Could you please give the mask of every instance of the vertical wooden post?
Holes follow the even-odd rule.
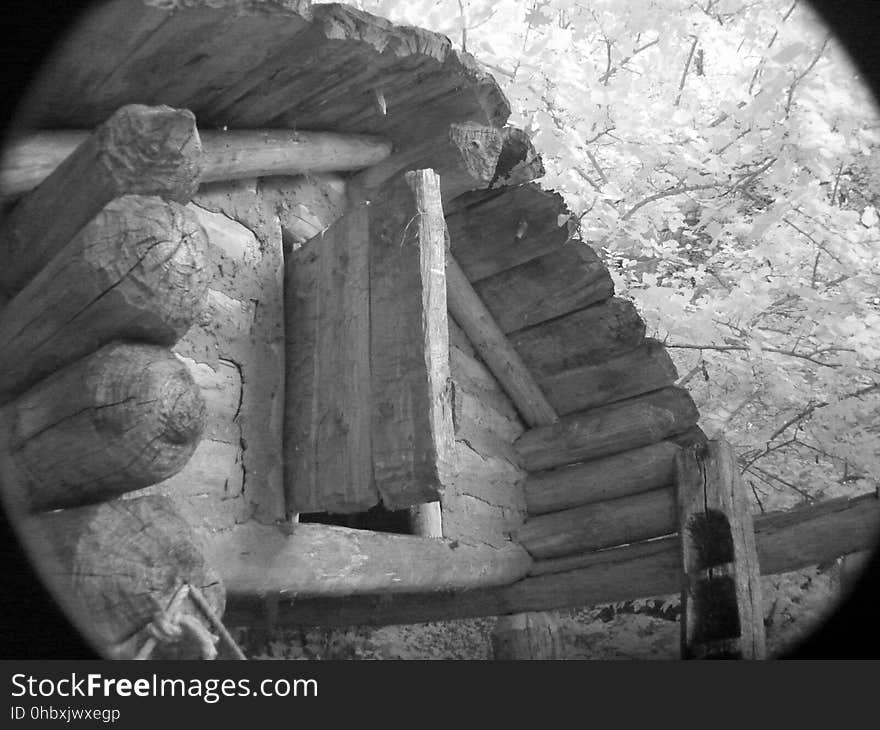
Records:
[[[759,570],[752,519],[731,446],[726,441],[711,441],[705,446],[695,446],[684,449],[676,456],[682,573],[682,604],[681,658],[760,659],[766,654]]]
[[[559,627],[549,612],[532,612],[499,617],[492,635],[493,652],[495,660],[546,660],[563,658],[563,648]]]

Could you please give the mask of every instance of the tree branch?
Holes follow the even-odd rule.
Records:
[[[627,220],[638,210],[644,206],[659,199],[700,190],[717,188],[718,184],[710,184],[689,186],[685,185],[680,185],[655,194],[648,197],[637,203],[621,216],[621,220]]]
[[[666,348],[681,349],[724,351],[751,351],[750,347],[743,345],[690,344],[676,343],[669,343],[664,343]],[[768,352],[787,356],[808,361],[824,367],[835,368],[841,367],[841,365],[836,363],[828,363],[817,360],[810,355],[798,353],[780,348],[762,347],[762,352]]]
[[[679,106],[683,90],[691,63],[698,43],[698,37],[694,37],[683,71],[674,105],[675,107]]]
[[[789,117],[795,90],[798,85],[809,73],[818,62],[824,53],[826,47],[832,37],[828,34],[825,38],[820,49],[805,70],[800,74],[796,76],[788,90],[785,112],[785,119]]]

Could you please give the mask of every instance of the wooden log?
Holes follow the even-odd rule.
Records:
[[[618,356],[600,363],[572,368],[538,380],[539,384],[549,401],[560,415],[587,409],[650,392],[673,384],[678,377],[677,370],[662,343],[652,339],[646,339],[643,344]]]
[[[512,333],[508,339],[537,379],[542,380],[574,368],[598,364],[634,349],[644,341],[645,324],[631,302],[616,297],[538,325]]]
[[[277,626],[328,625],[336,626],[402,624],[578,607],[676,593],[680,586],[680,549],[677,535],[572,557],[535,562],[530,577],[508,586],[459,592],[407,593],[391,596],[383,594],[352,596],[343,599],[319,598],[280,602]],[[761,573],[767,575],[808,567],[847,553],[873,548],[880,525],[880,501],[873,492],[853,499],[838,499],[785,512],[771,513],[755,517],[755,533]],[[232,625],[246,625],[262,613],[262,602],[255,597],[239,596],[231,599],[224,618]]]
[[[205,404],[186,366],[164,348],[155,345],[113,343],[59,371],[1,408],[0,454],[3,479],[18,502],[34,512],[106,500],[155,483],[179,471],[194,452],[205,425]]]
[[[677,500],[681,557],[682,583],[681,658],[723,658],[762,659],[766,655],[759,566],[752,519],[735,456],[730,445],[724,441],[710,441],[707,447],[691,447],[683,450],[676,456],[677,476]]]
[[[411,171],[382,189],[369,205],[370,343],[372,472],[384,505],[392,510],[437,500],[455,470],[455,461],[446,295],[444,222],[440,193],[440,178],[431,170]]]
[[[525,576],[532,561],[523,549],[509,542],[498,546],[476,541],[432,539],[301,522],[287,531],[251,522],[223,532],[206,535],[206,556],[221,569],[224,583],[229,594],[259,595],[273,593],[287,593],[298,596],[323,595],[341,596],[361,593],[460,590],[481,586],[507,584]]]
[[[558,215],[568,212],[564,202],[558,194],[541,190],[535,183],[478,194],[472,205],[447,216],[447,222],[452,252],[470,281],[475,282],[543,255],[560,247],[569,239],[568,228],[558,224]]]
[[[501,330],[506,333],[541,323],[545,321],[597,303],[612,296],[614,288],[606,267],[585,243],[570,242],[556,250],[477,282],[474,288],[496,320]]]
[[[581,505],[629,496],[673,484],[675,472],[675,456],[679,449],[678,445],[668,440],[588,462],[529,474],[524,485],[524,491],[529,514],[537,515],[569,509]]]
[[[0,273],[0,287],[8,293],[19,290],[44,267],[61,248],[112,199],[125,194],[157,195],[174,201],[187,202],[196,191],[201,170],[201,146],[193,114],[187,110],[131,105],[120,109],[94,131],[42,184],[19,200],[0,228],[0,260],[5,261]]]
[[[269,176],[286,176],[330,172],[359,170],[378,163],[391,154],[391,143],[377,136],[298,131],[288,129],[221,130],[198,130],[202,148],[202,172],[199,179],[200,183],[246,179]],[[90,132],[82,130],[46,130],[13,140],[6,147],[0,168],[0,198],[20,195],[42,183],[77,147],[88,139]]]
[[[167,498],[150,496],[127,500],[115,500],[98,505],[58,511],[28,518],[24,522],[22,532],[35,563],[69,616],[105,658],[131,659],[150,636],[147,628],[156,613],[165,609],[179,586],[189,583],[200,590],[215,613],[222,616],[225,605],[224,587],[214,568],[205,561],[191,528]],[[151,657],[157,659],[201,658],[193,643],[183,641],[171,643],[160,642]],[[208,627],[207,619],[193,603],[186,601],[182,607],[182,615],[190,616]]]
[[[513,533],[512,539],[522,545],[537,559],[547,559],[631,543],[670,534],[676,531],[676,502],[674,489],[657,489],[640,494],[584,505],[570,509],[529,518],[523,526]]]
[[[551,615],[545,612],[531,612],[499,617],[493,630],[492,638],[494,660],[552,660],[564,658],[564,648],[560,627]]]
[[[535,383],[531,375],[473,288],[454,257],[449,255],[446,262],[447,293],[449,310],[468,337],[471,343],[497,379],[527,424],[534,426],[550,424],[556,421],[556,415]]]
[[[545,171],[541,158],[531,141],[529,135],[523,130],[516,127],[507,126],[502,131],[502,147],[490,187],[514,186],[533,181],[543,176]]]
[[[350,211],[320,235],[289,256],[285,265],[285,323],[286,341],[284,430],[284,476],[288,512],[349,512],[366,510],[380,501],[373,478],[370,438],[371,401],[370,384],[370,281],[369,212],[366,205],[353,205]]]
[[[488,187],[493,178],[503,143],[503,134],[497,129],[472,123],[454,123],[435,139],[424,140],[414,146],[403,149],[356,176],[354,183],[363,188],[368,196],[378,190],[392,178],[408,170],[433,169],[440,177],[441,198],[445,204],[467,191]]]
[[[659,442],[674,434],[682,433],[696,423],[699,414],[688,392],[674,386],[641,396],[580,413],[565,416],[553,425],[530,429],[514,443],[526,471],[537,471],[616,454]]]
[[[441,503],[436,501],[423,504],[420,504],[410,508],[410,520],[411,534],[421,536],[419,537],[440,538],[444,537],[443,528]]]
[[[155,197],[125,196],[110,202],[0,312],[0,349],[4,366],[0,372],[0,404],[49,374],[117,339],[139,340],[171,346],[187,332],[200,315],[206,302],[208,281],[206,236],[195,216],[181,205]]]

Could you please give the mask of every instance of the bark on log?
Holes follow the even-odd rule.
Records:
[[[570,242],[561,248],[477,282],[474,288],[496,320],[501,330],[506,333],[532,326],[599,302],[613,295],[613,283],[605,266],[590,248],[580,242]]]
[[[682,581],[681,590],[681,658],[725,658],[762,659],[766,655],[759,566],[752,519],[733,449],[726,441],[710,441],[707,447],[689,447],[676,455],[678,531],[680,536]]]
[[[205,403],[186,366],[165,349],[160,346],[113,343],[59,371],[0,409],[0,471],[13,499],[33,512],[98,502],[159,482],[180,470],[194,452],[205,425]]]
[[[604,302],[565,315],[551,321],[512,333],[508,339],[537,379],[542,380],[574,368],[601,363],[638,347],[644,339],[645,324],[632,303],[618,298],[611,298]]]
[[[524,185],[512,188],[479,193],[470,206],[446,216],[452,253],[471,282],[475,282],[536,258],[562,246],[569,238],[567,226],[558,226],[558,214],[568,211],[560,195],[542,190],[536,185]]]
[[[553,617],[544,612],[533,612],[500,617],[497,621],[492,634],[493,655],[495,660],[555,660],[564,658],[564,648],[560,627]]]
[[[534,381],[531,375],[473,288],[452,254],[447,257],[446,270],[449,310],[520,413],[526,423],[533,426],[552,424],[558,419]]]
[[[354,596],[342,599],[322,598],[280,602],[277,626],[327,625],[331,626],[404,624],[576,607],[673,594],[680,588],[680,549],[677,535],[582,555],[534,563],[531,576],[512,585],[482,590]],[[853,499],[839,499],[790,511],[756,516],[754,523],[759,561],[763,575],[785,572],[825,562],[837,556],[874,547],[880,527],[880,499],[873,493]],[[259,598],[240,596],[230,601],[225,618],[233,625],[247,625],[263,612]]]
[[[673,435],[684,432],[696,423],[699,414],[688,392],[676,387],[670,387],[635,398],[564,417],[553,425],[530,429],[514,443],[526,471],[537,471],[616,454],[659,442]]]
[[[164,610],[178,587],[185,583],[195,586],[203,593],[215,613],[222,616],[225,605],[225,591],[217,573],[204,559],[190,527],[167,499],[151,496],[128,500],[116,500],[98,505],[59,511],[28,518],[23,525],[22,532],[35,564],[43,573],[49,586],[69,616],[105,658],[131,659],[150,635],[146,628],[158,611]],[[173,643],[160,643],[152,656],[156,659],[201,658],[191,642],[181,641]],[[183,614],[192,616],[208,627],[208,619],[188,600],[183,606]]]
[[[569,509],[581,505],[629,496],[673,484],[675,472],[675,456],[679,449],[678,445],[669,441],[661,442],[585,463],[529,474],[524,486],[526,502],[530,515],[537,515]]]
[[[201,147],[193,113],[164,106],[154,107],[132,105],[121,108],[99,127],[38,187],[19,200],[0,228],[0,260],[5,261],[0,273],[0,287],[9,294],[24,287],[74,236],[91,219],[111,200],[125,194],[157,195],[174,201],[187,202],[196,191],[201,170]]]
[[[591,408],[640,395],[673,384],[677,378],[677,370],[661,342],[647,338],[642,345],[609,360],[595,364],[576,367],[538,380],[539,384],[549,401],[560,415]]]
[[[433,170],[416,170],[385,186],[373,199],[369,207],[370,297],[371,450],[373,476],[384,505],[392,510],[437,500],[456,469],[452,412],[452,383],[450,375],[446,292],[444,223],[439,178]]]
[[[77,360],[115,339],[133,339],[171,346],[187,332],[202,312],[207,297],[208,273],[206,269],[207,243],[205,234],[192,212],[179,205],[156,197],[125,196],[112,201],[72,239],[27,286],[14,297],[0,313],[0,359],[5,364],[0,373],[0,404],[60,368]]]
[[[512,535],[512,540],[524,546],[535,559],[546,559],[581,553],[662,536],[676,531],[676,502],[674,489],[658,489],[640,494],[594,503],[531,518]]]
[[[223,532],[206,535],[206,555],[221,572],[228,594],[249,595],[288,593],[298,596],[327,595],[342,596],[361,593],[460,590],[480,586],[508,584],[526,575],[532,562],[526,551],[510,542],[497,546],[475,541],[436,539],[376,532],[318,524],[300,523],[287,530],[251,522]]]

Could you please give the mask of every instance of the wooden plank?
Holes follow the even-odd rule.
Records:
[[[726,658],[761,659],[766,655],[759,566],[751,514],[733,450],[726,441],[710,441],[706,447],[691,447],[683,450],[676,456],[677,476],[677,506],[681,548],[682,594],[681,645],[682,658]]]
[[[580,413],[565,416],[553,425],[536,428],[526,432],[514,443],[526,471],[537,471],[582,461],[588,461],[656,443],[674,434],[682,433],[696,423],[699,414],[689,394],[683,389],[671,387],[631,399]]]
[[[377,594],[350,597],[342,599],[318,598],[279,602],[278,626],[324,625],[343,626],[362,624],[376,625],[414,623],[585,606],[675,593],[680,587],[680,544],[676,536],[565,558],[536,562],[532,570],[535,575],[514,584],[491,589],[450,592],[405,593],[392,596]],[[880,501],[873,492],[853,499],[838,499],[785,512],[756,516],[755,533],[761,573],[766,575],[804,568],[838,556],[874,547],[880,524]],[[263,612],[261,600],[245,596],[232,597],[224,618],[232,625],[247,625]],[[565,572],[553,572],[558,565]]]
[[[474,347],[512,401],[526,423],[533,426],[554,423],[556,415],[535,383],[531,375],[473,288],[454,257],[449,255],[446,262],[447,297],[450,311]]]
[[[431,170],[410,171],[380,192],[369,204],[369,275],[371,407],[371,439],[373,475],[384,505],[392,510],[436,500],[455,469],[445,272],[445,241],[439,177]]]
[[[477,282],[474,288],[496,320],[501,330],[506,333],[536,324],[600,302],[613,294],[613,283],[604,265],[586,244],[572,241],[556,250]]]
[[[365,205],[352,205],[346,215],[286,259],[285,297],[286,364],[284,426],[284,478],[289,512],[346,512],[366,510],[380,501],[373,478],[370,438],[370,348],[369,213]]]
[[[4,220],[0,233],[0,260],[5,261],[0,273],[0,287],[7,293],[19,290],[111,200],[125,194],[159,195],[170,200],[186,202],[196,191],[201,170],[201,146],[193,114],[187,110],[131,105],[120,109],[94,131],[42,184],[20,199]]]
[[[200,590],[215,613],[222,616],[225,605],[225,591],[215,568],[205,561],[191,528],[167,498],[150,496],[127,500],[115,500],[98,505],[58,511],[28,518],[23,521],[22,534],[33,558],[69,617],[106,659],[131,659],[151,635],[148,628],[157,611],[166,607],[179,586],[189,583]],[[201,659],[194,642],[160,642],[153,654],[154,659]],[[205,617],[191,602],[184,602],[181,613],[207,625]]]
[[[567,226],[558,226],[558,215],[568,212],[564,202],[558,194],[541,190],[535,183],[502,190],[479,194],[473,205],[447,216],[447,220],[452,252],[470,281],[475,282],[538,257],[562,246],[569,238]]]
[[[600,363],[638,347],[644,339],[645,325],[631,301],[616,298],[611,298],[602,303],[579,310],[542,324],[512,333],[508,339],[536,378],[541,380],[574,368]]]
[[[111,344],[57,372],[0,409],[0,422],[5,432],[0,440],[3,481],[11,495],[28,510],[41,511],[102,501],[156,483],[179,471],[192,455],[204,430],[206,405],[186,366],[163,347],[143,344]]]
[[[547,559],[635,542],[670,534],[676,531],[676,507],[675,490],[668,488],[661,488],[639,494],[593,503],[530,518],[512,535],[512,539],[523,545],[535,559]]]
[[[558,622],[546,612],[533,612],[499,617],[491,635],[494,660],[548,660],[564,658],[564,646],[562,633]]]
[[[524,485],[525,498],[530,516],[568,509],[581,505],[629,496],[673,484],[675,473],[675,456],[680,447],[671,441],[661,442],[584,463],[549,470],[530,473]]]
[[[285,129],[217,130],[198,130],[203,152],[201,183],[271,176],[291,176],[299,174],[357,170],[379,163],[391,153],[391,143],[379,137],[323,132],[305,132]],[[0,197],[17,196],[37,186],[88,138],[90,133],[82,130],[46,130],[14,139],[6,146],[0,167]]]
[[[507,584],[525,576],[532,562],[525,550],[509,542],[497,547],[478,541],[436,539],[359,530],[318,524],[300,523],[287,530],[251,522],[226,531],[203,535],[208,559],[222,571],[223,581],[229,594],[254,595],[272,593],[287,593],[299,596],[320,595],[348,595],[373,592],[394,593],[424,590],[461,590],[479,586]]]
[[[3,364],[0,374],[0,404],[62,366],[73,362],[115,339],[139,340],[170,346],[179,340],[199,318],[206,303],[208,282],[206,235],[193,213],[179,205],[155,197],[125,196],[112,201],[75,235],[38,275],[0,311],[0,348]]]
[[[538,380],[539,384],[549,401],[560,415],[591,408],[632,397],[673,384],[679,375],[663,344],[653,339],[646,339],[643,344],[618,356],[600,363],[572,368]]]

